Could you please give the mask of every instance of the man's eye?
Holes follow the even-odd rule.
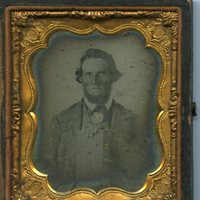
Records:
[[[106,72],[101,72],[100,71],[99,76],[102,76],[106,74]]]
[[[91,76],[92,73],[90,72],[85,73],[86,76]]]

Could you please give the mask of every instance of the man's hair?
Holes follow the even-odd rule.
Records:
[[[121,72],[120,72],[117,70],[115,62],[111,54],[110,54],[105,51],[99,49],[89,48],[81,58],[80,61],[80,65],[78,69],[77,69],[75,74],[76,76],[76,80],[80,83],[81,83],[82,71],[82,66],[84,62],[86,59],[95,58],[100,58],[106,61],[108,64],[110,72],[112,75],[112,82],[116,82],[122,75]]]

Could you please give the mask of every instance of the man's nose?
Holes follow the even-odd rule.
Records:
[[[92,82],[96,84],[98,84],[100,82],[100,78],[98,73],[94,73],[92,77]]]

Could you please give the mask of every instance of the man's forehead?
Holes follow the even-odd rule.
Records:
[[[108,70],[109,68],[108,62],[105,59],[101,58],[89,58],[85,60],[82,65],[82,69],[85,71],[89,71],[104,70]]]

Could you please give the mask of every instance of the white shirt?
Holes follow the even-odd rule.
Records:
[[[84,101],[88,108],[92,111],[94,111],[94,110],[97,105],[97,104],[89,102],[87,98],[84,96]],[[104,104],[107,109],[108,110],[109,110],[111,106],[113,101],[113,97],[110,96],[107,102]]]

